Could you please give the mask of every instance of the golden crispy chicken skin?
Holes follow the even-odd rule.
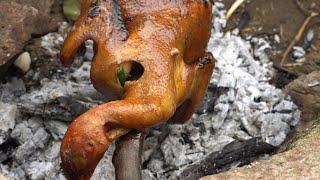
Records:
[[[93,108],[76,119],[69,127],[63,139],[61,147],[62,168],[67,179],[90,179],[95,168],[107,149],[111,141],[127,133],[132,129],[143,131],[147,128],[171,119],[176,122],[184,122],[189,119],[200,103],[204,95],[214,67],[214,60],[211,54],[205,51],[211,32],[212,8],[212,2],[204,0],[83,0],[81,14],[65,41],[61,50],[61,61],[66,66],[71,65],[75,54],[83,42],[91,38],[94,42],[94,49],[95,55],[92,62],[91,73],[91,80],[95,88],[104,95],[115,100]],[[127,76],[125,83],[121,83],[118,73],[122,69]]]

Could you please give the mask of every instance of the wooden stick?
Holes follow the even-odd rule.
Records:
[[[311,22],[312,18],[319,15],[318,13],[310,13],[312,14],[308,17],[306,19],[303,24],[300,28],[298,32],[293,40],[287,48],[283,55],[282,60],[281,58],[280,66],[284,66],[283,65],[285,62],[287,58],[287,57],[296,43],[299,42],[309,23]]]
[[[136,131],[131,131],[130,133],[126,135],[121,137],[117,142],[116,145],[116,149],[113,156],[113,160],[112,160],[115,168],[116,180],[142,180],[142,173],[141,169],[143,145],[145,136],[144,133],[143,133]]]
[[[233,4],[228,11],[226,15],[226,20],[230,20],[229,19],[237,8],[246,0],[236,0]]]

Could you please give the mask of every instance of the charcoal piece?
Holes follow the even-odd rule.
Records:
[[[253,161],[257,157],[264,154],[269,154],[273,152],[276,148],[264,142],[259,138],[253,138],[245,142],[235,141],[226,146],[223,150],[218,152],[214,152],[210,154],[208,154],[206,158],[199,162],[191,165],[182,172],[180,179],[187,180],[195,180],[207,175],[214,174],[230,169],[234,164],[235,162],[239,162],[239,165],[243,165],[248,164]]]

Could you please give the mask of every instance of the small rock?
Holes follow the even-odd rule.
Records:
[[[307,50],[310,48],[314,39],[314,32],[312,28],[309,28],[305,36],[303,44],[304,49]]]
[[[307,32],[306,40],[310,42],[312,41],[314,37],[314,33],[313,29],[310,28]]]
[[[313,79],[315,80],[310,80],[308,84],[308,87],[312,87],[310,88],[320,85],[320,81],[318,80]]]
[[[0,32],[1,36],[0,41],[0,76],[5,73],[7,69],[12,63],[12,59],[18,54],[22,52],[23,48],[32,37],[32,33],[37,35],[44,34],[56,30],[58,26],[57,19],[53,18],[50,10],[49,10],[53,2],[47,3],[50,1],[41,1],[44,3],[40,3],[37,1],[24,1],[20,2],[16,1],[0,1],[0,11],[2,15],[0,17]],[[28,66],[24,66],[24,70],[26,70]],[[45,3],[47,6],[41,8]]]
[[[27,52],[22,53],[14,62],[14,65],[18,68],[24,73],[28,72],[30,68],[31,62],[31,58],[29,53]]]
[[[311,73],[300,77],[286,86],[285,89],[286,93],[290,95],[295,104],[297,104],[300,108],[302,115],[302,120],[306,123],[315,119],[320,115],[319,108],[320,110],[320,96],[319,98],[320,91],[320,87],[317,82],[320,78],[320,71],[315,71]]]
[[[302,47],[296,46],[294,47],[293,48],[293,57],[296,59],[300,59],[304,57],[306,53],[304,49]]]

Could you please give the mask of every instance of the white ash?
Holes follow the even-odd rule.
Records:
[[[68,23],[64,22],[60,24],[59,32],[57,33],[49,33],[49,34],[42,37],[42,39],[41,44],[42,48],[46,49],[48,54],[49,54],[52,56],[58,55],[60,51],[61,44],[63,43],[64,39],[65,36],[66,38],[66,32],[69,26]]]
[[[215,106],[223,107],[223,109],[216,109],[217,114],[228,112],[221,121],[227,122],[231,121],[240,122],[245,127],[250,126],[251,130],[245,129],[250,136],[261,136],[266,138],[270,137],[262,132],[252,132],[251,129],[262,129],[268,126],[268,121],[264,120],[266,116],[270,115],[274,116],[274,122],[269,121],[271,124],[276,123],[282,123],[284,117],[291,117],[286,122],[285,129],[290,129],[290,123],[299,120],[299,116],[295,117],[298,108],[281,90],[268,83],[273,74],[272,64],[266,55],[265,51],[272,47],[264,39],[253,38],[247,41],[238,36],[229,33],[223,34],[219,30],[215,29],[208,46],[208,50],[212,52],[217,61],[215,71],[219,74],[215,74],[211,82],[215,83],[219,87],[228,88],[227,92],[218,99]],[[278,147],[286,138],[281,138],[274,141],[266,141],[266,142]],[[277,133],[271,135],[277,137]],[[217,118],[215,115],[213,119]]]
[[[293,56],[295,59],[299,59],[304,57],[306,53],[304,49],[302,47],[298,46],[294,46],[293,49]]]
[[[16,98],[14,97],[20,96],[26,93],[26,88],[24,83],[22,80],[15,77],[14,77],[9,80],[11,81],[5,84],[0,84],[0,101],[3,102],[9,102],[14,99]]]
[[[73,77],[78,83],[85,82],[90,82],[90,71],[91,63],[89,62],[84,62],[80,68],[75,71],[72,75],[72,79]]]
[[[235,140],[246,140],[255,137],[262,137],[264,141],[274,146],[278,146],[286,140],[288,134],[293,126],[297,124],[300,118],[300,113],[296,105],[281,90],[268,83],[273,74],[273,70],[272,65],[265,52],[270,46],[266,40],[254,38],[247,41],[238,36],[233,33],[222,33],[220,28],[225,26],[225,22],[222,18],[221,11],[215,14],[214,28],[211,39],[209,43],[208,50],[212,52],[217,61],[215,70],[211,82],[210,86],[216,87],[212,90],[224,89],[214,104],[213,112],[206,113],[199,116],[195,115],[187,124],[169,126],[169,133],[166,138],[161,143],[160,151],[157,149],[149,160],[144,173],[147,179],[179,179],[181,173],[186,169],[187,165],[202,160],[205,155],[211,152],[222,150],[225,146]],[[216,3],[215,11],[223,6],[219,3]],[[205,99],[204,104],[209,100]]]
[[[200,162],[209,153],[221,151],[227,145],[236,140],[248,140],[254,137],[261,137],[267,142],[276,146],[280,145],[286,138],[292,126],[296,125],[299,120],[300,115],[296,105],[291,102],[290,98],[285,96],[281,90],[268,83],[273,73],[272,65],[264,51],[270,47],[266,40],[254,38],[245,40],[233,33],[222,33],[222,28],[226,25],[224,5],[216,1],[214,8],[214,27],[208,50],[212,52],[217,61],[216,68],[204,101],[198,112],[185,125],[169,125],[165,124],[152,128],[145,141],[144,164],[143,174],[146,180],[153,179],[178,179],[183,171],[192,163]],[[47,106],[51,102],[63,97],[69,100],[75,100],[70,109],[88,109],[105,101],[98,94],[89,83],[89,64],[88,60],[92,59],[92,49],[88,49],[84,58],[77,57],[78,61],[83,62],[80,68],[73,67],[71,71],[67,71],[61,67],[51,79],[36,79],[41,76],[35,76],[32,80],[40,83],[38,87],[27,90],[26,86],[21,79],[11,79],[5,84],[0,84],[1,101],[6,103],[10,102],[14,105],[5,104],[4,108],[12,109],[9,115],[0,117],[1,122],[9,122],[4,126],[0,122],[0,140],[6,145],[6,149],[0,149],[0,173],[11,179],[64,179],[59,165],[60,163],[59,151],[62,137],[66,130],[69,119],[63,119],[68,107],[52,110]],[[50,59],[58,61],[59,48],[65,35],[65,26],[57,33],[53,33],[43,37],[41,45],[47,50]],[[114,169],[111,162],[114,146],[112,145],[97,168],[92,180],[109,179],[114,179]],[[27,117],[16,110],[17,105],[30,108]],[[87,47],[91,47],[92,42],[87,42]],[[3,112],[8,114],[9,110]]]
[[[27,170],[27,174],[30,178],[31,179],[38,179],[36,180],[46,179],[44,178],[51,175],[49,174],[54,174],[55,168],[53,163],[49,162],[45,162],[33,161],[32,163],[31,161],[29,168]]]
[[[68,126],[68,124],[64,122],[59,121],[49,120],[44,123],[46,128],[50,132],[52,137],[56,140],[58,141],[58,140],[62,139],[67,130]]]
[[[15,125],[15,121],[17,110],[17,106],[15,105],[2,103],[0,100],[0,145],[4,143],[7,139],[9,135],[9,131],[13,129]]]
[[[88,60],[92,60],[93,59],[94,53],[92,46],[93,46],[93,41],[91,40],[89,40],[85,42],[86,51],[84,57],[84,59]]]
[[[281,42],[280,36],[277,34],[275,34],[274,37],[275,42],[278,44],[282,43]]]
[[[301,63],[305,62],[306,58],[305,59],[306,52],[303,48],[303,47],[298,46],[294,46],[293,49],[293,53],[292,55],[295,60],[297,63]]]
[[[315,34],[314,36],[314,32],[312,28],[309,28],[304,39],[303,46],[304,49],[307,50],[310,48],[313,41]]]
[[[68,110],[63,108],[58,111],[51,111],[47,104],[57,99],[69,97],[76,100],[71,109],[79,109],[83,108],[86,110],[105,101],[96,91],[89,82],[90,62],[84,62],[80,68],[73,68],[72,72],[62,69],[57,71],[56,76],[54,73],[52,79],[39,79],[38,75],[32,78],[33,81],[39,82],[40,86],[27,91],[26,85],[22,79],[14,78],[8,79],[6,84],[0,84],[0,113],[3,117],[0,117],[0,139],[4,141],[0,143],[7,147],[0,150],[0,173],[11,179],[23,180],[26,179],[65,179],[60,168],[60,157],[59,155],[61,140],[67,129],[69,119],[63,119],[64,112]],[[50,59],[58,62],[59,49],[65,35],[64,31],[60,29],[59,33],[52,33],[42,37],[42,48],[46,49]],[[111,161],[114,147],[112,144],[108,152],[98,166],[92,179],[94,180],[107,179],[113,179],[114,175],[114,169]],[[34,116],[29,117],[30,113],[26,116],[17,110],[17,106],[29,107]],[[80,61],[84,58],[77,57]],[[62,117],[60,122],[57,117]],[[6,104],[9,102],[14,104]],[[42,60],[47,62],[47,59]],[[47,110],[50,113],[46,114]]]

